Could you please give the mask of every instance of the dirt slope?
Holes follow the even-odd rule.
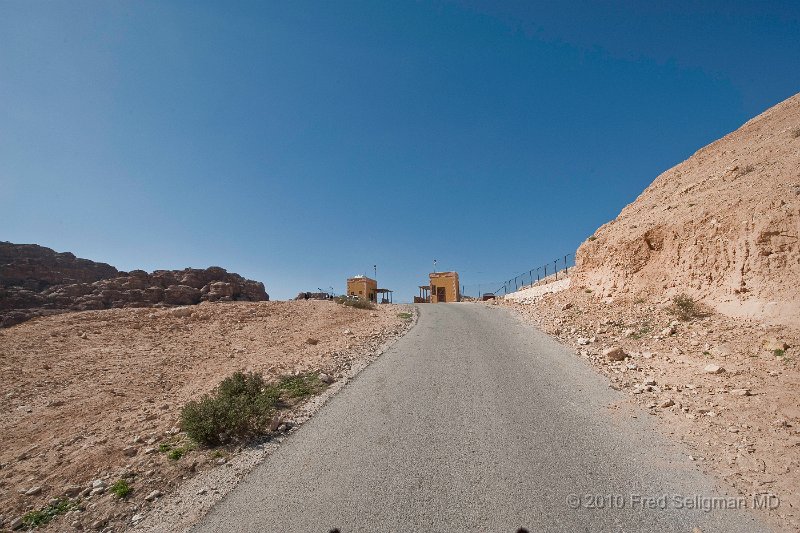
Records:
[[[729,493],[739,493],[749,501],[767,495],[776,496],[775,509],[754,509],[772,521],[777,531],[800,531],[800,485],[800,407],[797,400],[800,378],[796,346],[800,345],[800,330],[782,325],[767,326],[756,321],[711,314],[680,322],[665,306],[652,301],[616,298],[611,302],[577,287],[518,302],[507,298],[501,303],[515,309],[524,318],[573,348],[599,371],[609,377],[611,387],[629,393],[630,402],[623,402],[618,408],[637,404],[658,419],[664,432],[687,445],[699,468],[716,476]],[[621,348],[625,357],[609,357],[603,352],[614,347]],[[708,364],[721,367],[713,372],[707,370]]]
[[[218,457],[200,448],[172,461],[157,447],[182,438],[177,426],[181,408],[187,401],[198,398],[236,370],[258,371],[268,379],[297,372],[322,371],[337,380],[378,346],[403,332],[410,321],[397,316],[407,308],[387,305],[363,311],[328,301],[207,303],[168,309],[117,309],[69,313],[37,318],[0,332],[0,530],[28,511],[40,509],[52,498],[82,493],[83,512],[71,512],[53,522],[47,530],[83,529],[124,528],[134,514],[147,512],[153,503],[144,498],[155,489],[166,493],[182,479],[217,466]],[[93,480],[104,480],[107,487],[125,475],[132,479],[133,494],[122,502],[104,490],[87,498]]]
[[[617,218],[601,227],[577,252],[578,287],[584,285],[605,296],[658,294],[667,297],[684,292],[731,316],[759,318],[767,322],[800,326],[800,123],[800,98],[798,94],[757,116],[732,133],[700,150],[687,160],[662,174],[631,204],[624,208]]]

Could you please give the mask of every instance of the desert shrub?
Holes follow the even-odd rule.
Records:
[[[343,296],[341,297],[337,297],[335,301],[346,306],[355,308],[360,309],[373,309],[375,308],[374,304],[370,301],[358,298]]]
[[[120,479],[112,485],[109,489],[109,491],[119,498],[122,499],[126,498],[132,491],[132,488],[128,482],[124,479]]]
[[[204,396],[199,400],[190,402],[183,408],[181,415],[182,428],[190,438],[199,443],[211,446],[219,445],[234,440],[240,440],[268,433],[270,423],[275,412],[280,408],[289,406],[324,389],[326,385],[320,381],[316,374],[309,374],[283,377],[275,384],[267,384],[259,374],[237,372],[223,381],[212,393]]]
[[[183,448],[174,448],[167,453],[167,457],[171,460],[177,461],[177,460],[181,459],[186,452],[187,451]]]
[[[182,427],[190,438],[203,444],[218,445],[233,439],[242,438],[265,431],[268,427],[277,402],[277,397],[272,391],[266,392],[266,384],[260,374],[238,372],[222,381],[212,394],[206,395],[198,401],[189,402],[183,409],[181,415]]]
[[[593,235],[587,238],[589,239],[587,240],[591,241],[595,241],[597,238],[597,237]]]
[[[290,376],[283,377],[277,384],[273,386],[277,391],[279,395],[281,405],[285,405],[287,400],[292,400],[300,398],[304,398],[320,392],[325,388],[325,384],[320,381],[317,374],[304,374],[306,375]]]
[[[44,525],[48,523],[57,516],[65,513],[77,507],[74,503],[68,500],[59,500],[39,510],[34,510],[27,513],[22,517],[22,522],[26,529],[30,529]]]
[[[414,316],[410,313],[406,312],[401,312],[403,313],[398,313],[397,316],[402,319],[406,319],[407,320],[412,318]]]
[[[791,134],[792,138],[800,138],[800,128],[796,128],[792,130]]]
[[[319,342],[319,340],[315,338],[307,338],[306,341],[307,344],[312,345],[317,345]]]
[[[705,315],[699,304],[691,297],[685,294],[681,294],[674,297],[672,305],[668,309],[668,311],[682,321],[689,321],[695,318],[701,317]]]

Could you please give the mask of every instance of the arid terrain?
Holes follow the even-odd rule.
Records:
[[[610,379],[614,388],[629,392],[631,401],[643,405],[649,413],[663,420],[663,430],[688,444],[701,468],[717,475],[727,486],[744,495],[776,495],[781,504],[767,513],[777,526],[788,531],[800,530],[800,371],[797,360],[800,337],[800,95],[795,95],[744,124],[741,128],[696,152],[690,159],[663,173],[614,220],[602,226],[579,248],[569,280],[548,281],[508,296],[501,304],[513,307],[521,316],[570,345]]]
[[[776,524],[788,531],[800,528],[800,408],[797,401],[800,379],[796,348],[784,348],[783,355],[776,358],[775,351],[781,346],[800,346],[800,331],[786,327],[762,325],[754,321],[733,318],[715,313],[685,321],[678,320],[669,310],[670,301],[616,300],[609,304],[580,288],[547,295],[533,303],[500,302],[512,307],[525,319],[574,348],[578,355],[587,359],[596,369],[609,377],[613,387],[630,394],[630,401],[643,407],[663,421],[662,429],[688,445],[702,470],[714,473],[726,484],[743,495],[774,494],[780,499],[780,507],[769,513]],[[606,355],[606,349],[621,349]]]
[[[179,426],[180,409],[187,402],[212,390],[221,380],[237,370],[260,372],[268,379],[305,372],[325,372],[333,383],[348,373],[349,368],[372,356],[375,348],[404,332],[410,322],[402,306],[378,306],[373,310],[353,309],[332,301],[205,303],[188,307],[125,309],[75,312],[37,318],[0,331],[0,413],[0,527],[10,527],[22,514],[44,508],[52,499],[67,496],[80,499],[83,511],[73,510],[54,519],[44,530],[120,530],[128,526],[135,515],[140,520],[161,496],[169,494],[179,483],[201,471],[220,467],[237,449],[234,445],[212,451],[190,446]],[[125,499],[116,498],[108,489],[119,479],[126,479],[134,491]],[[292,412],[284,413],[276,433],[292,428]],[[177,458],[168,452],[177,449],[183,454]]]
[[[663,173],[632,203],[623,209],[616,219],[602,226],[576,252],[576,283],[604,296],[611,297],[685,293],[728,315],[754,318],[770,323],[790,324],[800,328],[800,127],[800,98],[798,94],[771,108],[728,135],[696,152],[692,157]]]
[[[269,301],[269,296],[263,283],[246,279],[217,266],[204,269],[160,270],[149,273],[142,270],[122,272],[110,265],[80,258],[68,252],[59,253],[49,248],[33,244],[17,244],[0,241],[0,327],[8,327],[37,316],[44,316],[71,311],[97,310],[114,308],[157,307],[198,304],[203,301]]]

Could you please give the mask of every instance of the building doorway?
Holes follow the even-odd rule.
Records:
[[[437,298],[436,296],[437,303],[442,303],[446,302],[446,288],[444,287],[438,287],[436,288],[436,292]]]

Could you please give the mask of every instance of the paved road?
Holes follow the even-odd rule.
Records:
[[[512,532],[523,526],[533,531],[654,531],[691,532],[694,527],[708,531],[766,531],[749,513],[729,509],[709,512],[676,508],[674,494],[702,504],[714,494],[712,481],[695,470],[685,453],[658,435],[646,413],[634,419],[607,406],[623,398],[579,358],[539,331],[514,319],[506,310],[475,304],[422,305],[419,324],[345,388],[258,467],[195,528],[196,532],[249,531],[326,532],[336,526],[343,532],[426,532],[449,531]],[[587,494],[612,496],[591,499]],[[592,503],[606,507],[590,509]]]

